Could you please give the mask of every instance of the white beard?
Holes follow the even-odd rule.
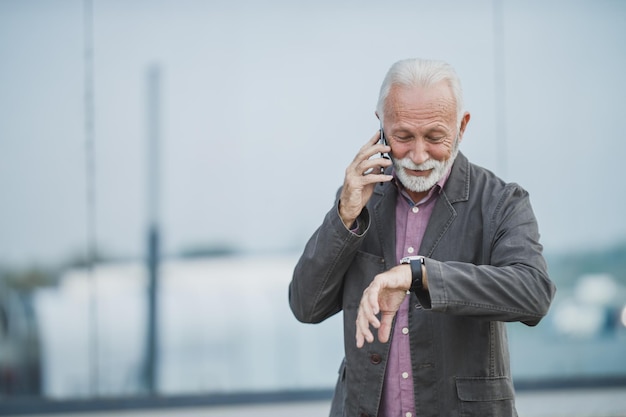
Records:
[[[439,161],[434,159],[430,159],[420,164],[414,164],[408,157],[399,160],[392,159],[398,178],[404,187],[413,192],[425,192],[429,190],[438,183],[449,170],[458,154],[458,142],[457,142],[450,157],[444,161]],[[405,169],[414,170],[433,170],[430,174],[424,177],[418,177],[407,173]]]

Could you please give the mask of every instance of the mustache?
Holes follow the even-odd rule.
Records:
[[[433,159],[429,159],[420,164],[416,164],[409,158],[403,158],[395,161],[400,167],[411,170],[420,171],[424,171],[434,169],[442,165],[442,162]]]

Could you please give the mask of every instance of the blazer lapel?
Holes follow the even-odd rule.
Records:
[[[445,234],[457,216],[457,213],[453,206],[453,202],[468,201],[469,197],[469,178],[470,172],[469,161],[460,151],[452,167],[452,171],[437,201],[424,235],[420,248],[419,253],[424,256],[430,257],[441,239]]]

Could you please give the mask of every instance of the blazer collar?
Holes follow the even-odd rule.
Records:
[[[440,240],[456,217],[456,212],[452,204],[469,200],[470,178],[470,162],[460,151],[454,163],[449,177],[439,197],[429,222],[419,251],[421,255],[430,256]],[[374,193],[376,201],[373,201],[373,212],[379,241],[383,243],[383,254],[386,260],[394,260],[386,266],[389,268],[395,265],[395,242],[396,238],[395,227],[395,207],[398,190],[396,186],[389,181],[376,186]]]
[[[468,159],[460,152],[459,152],[453,165],[451,174],[443,190],[447,196],[450,203],[453,203],[461,201],[468,201],[470,192],[470,164]]]

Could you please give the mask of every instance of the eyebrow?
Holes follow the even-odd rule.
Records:
[[[433,125],[435,126],[424,128],[424,135],[435,133],[441,133],[448,134],[449,130],[446,125],[439,123]],[[406,133],[410,134],[414,134],[414,130],[409,128],[400,126],[399,128],[393,130],[393,134]]]

